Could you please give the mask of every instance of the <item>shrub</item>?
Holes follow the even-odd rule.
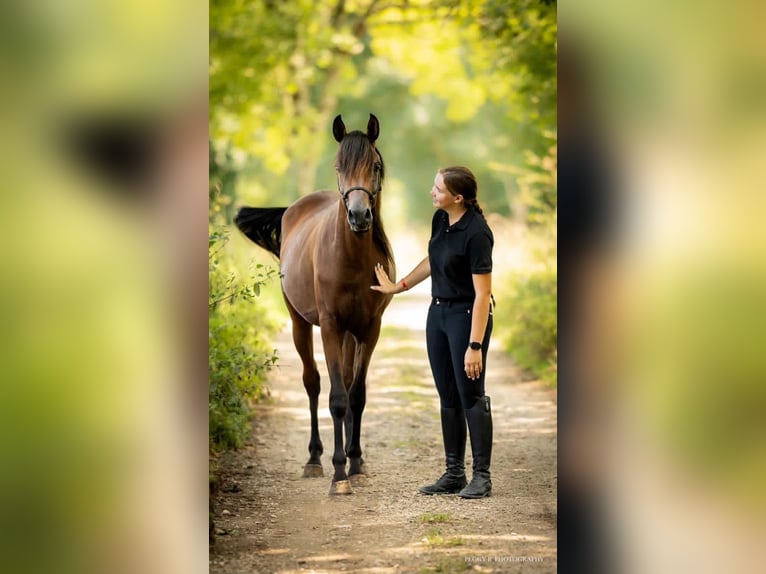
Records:
[[[275,269],[259,264],[254,266],[247,278],[241,278],[235,270],[226,249],[228,233],[212,225],[209,240],[209,437],[212,450],[236,448],[242,445],[250,430],[250,401],[262,398],[266,392],[264,385],[265,374],[277,361],[276,351],[270,348],[269,339],[277,329],[257,299],[262,286],[279,274]]]
[[[557,273],[553,268],[512,273],[504,282],[499,305],[495,312],[495,320],[496,330],[506,349],[521,367],[531,372],[553,386],[557,386]]]

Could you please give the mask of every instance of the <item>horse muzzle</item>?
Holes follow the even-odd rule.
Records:
[[[368,208],[358,210],[349,210],[347,219],[351,230],[356,233],[364,233],[370,230],[372,226],[372,211]]]

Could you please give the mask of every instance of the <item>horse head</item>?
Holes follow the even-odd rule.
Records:
[[[340,114],[333,121],[333,135],[340,144],[335,164],[338,180],[338,189],[345,207],[350,228],[354,233],[363,233],[369,231],[372,227],[378,195],[381,189],[384,175],[384,166],[382,156],[374,144],[379,135],[379,121],[374,115],[370,114],[366,134],[358,130],[347,133]]]

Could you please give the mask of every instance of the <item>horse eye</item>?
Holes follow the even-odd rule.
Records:
[[[380,172],[382,169],[382,165],[379,163],[375,163],[374,165],[374,169],[376,172]]]

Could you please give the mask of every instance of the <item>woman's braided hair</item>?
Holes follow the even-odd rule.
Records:
[[[442,175],[444,183],[448,191],[454,195],[462,195],[465,205],[483,216],[483,212],[478,202],[477,196],[478,190],[478,185],[475,176],[469,168],[462,166],[451,166],[438,170]]]

